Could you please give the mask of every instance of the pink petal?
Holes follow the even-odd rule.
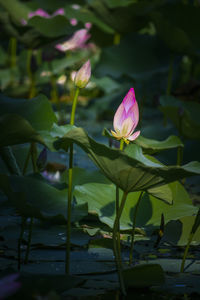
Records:
[[[140,131],[136,131],[136,132],[127,138],[128,140],[133,141],[140,135]]]
[[[58,50],[61,51],[65,51],[65,50],[62,44],[58,44],[54,47]]]
[[[134,124],[132,119],[130,118],[128,118],[124,120],[122,124],[121,130],[120,132],[123,137],[126,138],[132,133],[130,132],[134,132],[133,131]]]
[[[131,87],[129,91],[126,95],[123,100],[123,103],[126,111],[127,113],[132,106],[133,106],[136,101],[134,89],[132,88]]]
[[[86,86],[90,79],[91,75],[91,67],[90,60],[88,60],[77,72],[75,76],[74,82],[76,86],[80,88],[84,88]]]
[[[123,103],[121,103],[116,112],[114,116],[113,125],[113,126],[115,130],[115,131],[120,130],[121,130],[121,128],[122,124],[126,117],[126,115]]]

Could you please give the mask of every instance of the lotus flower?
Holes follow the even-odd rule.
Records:
[[[90,79],[91,75],[91,67],[90,60],[88,60],[76,73],[74,80],[75,85],[79,88],[84,88],[88,83]]]
[[[133,88],[131,88],[127,94],[118,108],[115,114],[113,123],[114,131],[111,130],[112,135],[118,140],[119,140],[123,139],[127,144],[131,141],[133,141],[140,135],[140,131],[138,131],[134,132],[139,120],[139,111],[137,102],[135,97],[135,93]]]
[[[80,48],[84,48],[85,46],[86,41],[90,38],[90,34],[88,34],[88,30],[86,29],[82,29],[77,31],[76,31],[72,37],[67,41],[62,44],[59,44],[55,46],[56,48],[57,49],[64,52],[68,50],[74,50]]]

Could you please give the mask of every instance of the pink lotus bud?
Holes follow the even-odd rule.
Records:
[[[72,26],[76,26],[78,22],[77,19],[73,18],[71,20],[70,18],[70,23]]]
[[[86,41],[90,38],[90,33],[89,35],[87,29],[82,29],[77,31],[76,31],[70,39],[62,44],[60,44],[55,46],[56,48],[57,49],[64,52],[69,50],[73,50],[81,48],[84,48],[85,46]]]
[[[133,133],[138,123],[139,119],[139,111],[137,102],[135,97],[135,93],[133,88],[131,88],[127,94],[118,108],[115,114],[113,123],[114,131],[111,130],[112,135],[118,140],[119,140],[123,139],[128,145],[129,141],[131,141],[135,140],[140,134],[140,131],[135,131],[137,132]]]
[[[90,22],[86,22],[88,23],[85,23],[85,28],[89,30],[90,28],[91,30],[92,24]]]
[[[78,70],[80,71],[77,71],[74,81],[75,85],[79,88],[85,88],[88,83],[90,79],[91,75],[91,67],[90,60],[89,60]]]

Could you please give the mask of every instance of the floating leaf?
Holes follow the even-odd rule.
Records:
[[[163,271],[162,267],[158,264],[145,264],[143,265],[141,264],[128,269],[123,270],[123,274],[124,282],[127,287],[138,287],[140,288],[153,286],[158,285],[162,285],[165,281],[164,271]]]

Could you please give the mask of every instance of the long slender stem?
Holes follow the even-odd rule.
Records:
[[[16,59],[17,45],[17,41],[15,37],[12,37],[11,36],[9,45],[10,49],[10,67],[12,68],[16,66]]]
[[[133,253],[134,243],[135,233],[136,221],[139,205],[141,201],[143,195],[143,191],[142,191],[139,196],[138,200],[136,204],[135,210],[133,218],[133,224],[132,229],[131,244],[129,258],[129,265],[132,265],[133,261]]]
[[[21,245],[22,241],[25,228],[26,222],[26,218],[22,216],[21,219],[21,226],[20,235],[18,241],[18,270],[20,270],[21,266]]]
[[[119,281],[121,290],[124,296],[125,294],[126,296],[126,291],[123,278],[122,269],[122,263],[120,259],[117,247],[117,235],[120,219],[121,216],[124,208],[127,196],[127,193],[124,192],[122,198],[119,208],[118,212],[116,215],[113,228],[113,245],[115,258],[118,274]]]
[[[34,74],[32,73],[31,64],[33,54],[33,50],[32,49],[28,49],[27,52],[27,63],[26,61],[27,74],[30,82],[29,99],[33,98],[35,96],[36,92],[35,85]]]
[[[29,228],[28,242],[25,256],[25,260],[24,263],[27,264],[28,262],[30,250],[31,243],[32,237],[33,220],[33,217],[31,217]]]
[[[69,274],[70,272],[70,253],[71,233],[71,215],[72,195],[72,190],[73,170],[73,144],[70,145],[69,154],[69,162],[68,181],[68,196],[67,215],[67,219],[66,238],[66,257],[65,270],[66,274]],[[73,103],[72,107],[70,124],[74,126],[76,108],[77,104],[78,97],[79,93],[79,88],[77,88],[75,92]]]
[[[30,146],[27,154],[23,169],[23,175],[25,175],[28,167],[29,159],[30,161],[31,151],[31,146]]]
[[[118,224],[117,239],[117,248],[119,260],[121,261],[121,254],[120,239],[120,224]],[[119,188],[120,187],[116,186],[116,215],[118,214],[119,210]],[[124,141],[122,138],[120,141],[120,150],[123,151]]]
[[[34,142],[32,142],[30,146],[30,147],[25,163],[24,169],[23,171],[23,175],[25,174],[26,170],[29,161],[30,155],[32,160],[32,165],[34,173],[38,172],[37,163],[36,164],[37,156],[37,150],[36,143]],[[29,263],[28,262],[30,250],[32,237],[33,220],[34,220],[33,216],[31,216],[29,228],[28,239],[27,247],[25,257],[25,264]]]
[[[9,43],[9,47],[10,61],[11,77],[10,83],[12,84],[14,81],[15,77],[14,70],[16,66],[17,58],[17,41],[15,37],[11,37]]]
[[[189,249],[191,243],[193,238],[194,234],[195,233],[191,232],[189,237],[187,245],[185,249],[183,258],[182,260],[180,272],[184,273],[182,272],[184,272],[184,268],[186,259]]]
[[[183,158],[183,147],[178,147],[177,150],[177,165],[180,166],[181,166]]]

